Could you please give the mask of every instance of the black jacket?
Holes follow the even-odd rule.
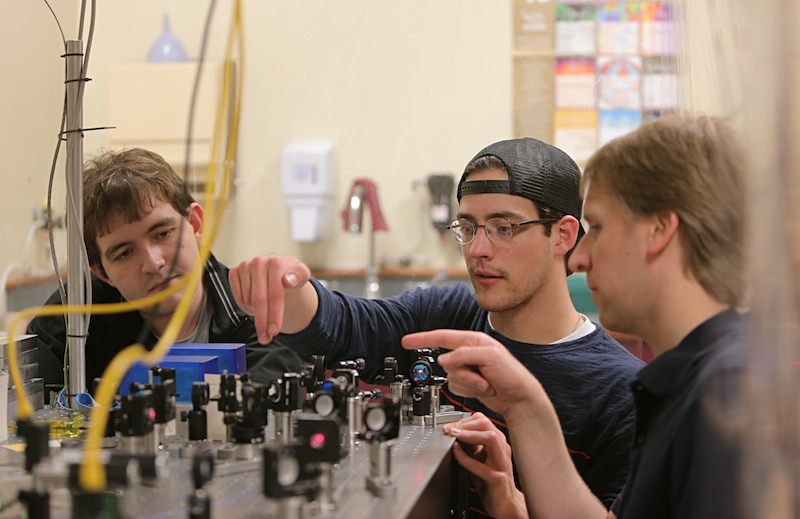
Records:
[[[302,365],[300,357],[287,347],[273,343],[267,346],[258,344],[254,321],[237,306],[233,297],[228,279],[228,268],[211,255],[207,263],[204,276],[204,285],[213,306],[213,314],[209,336],[209,343],[245,343],[247,348],[247,361],[248,373],[253,381],[264,383],[277,379],[287,372],[300,372]],[[150,350],[158,340],[146,325],[140,313],[134,310],[126,313],[103,315],[93,315],[90,320],[85,352],[88,391],[92,391],[94,379],[101,376],[105,368],[119,351],[136,342],[141,342]],[[40,375],[45,379],[46,391],[57,390],[64,386],[63,363],[66,340],[66,324],[63,316],[40,316],[33,319],[26,332],[38,335],[38,352]],[[94,304],[124,302],[119,291],[92,275],[92,299]],[[62,304],[57,290],[45,304]]]

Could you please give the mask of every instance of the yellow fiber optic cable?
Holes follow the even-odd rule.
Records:
[[[37,316],[50,316],[84,314],[89,312],[99,315],[110,314],[147,308],[156,304],[171,296],[188,284],[189,279],[183,278],[163,291],[156,294],[132,301],[122,303],[85,305],[49,305],[21,310],[11,321],[8,332],[8,346],[9,370],[17,395],[19,419],[28,419],[33,411],[32,407],[24,391],[22,378],[19,369],[16,342],[17,331],[21,326],[23,320]]]
[[[127,347],[118,353],[104,371],[96,392],[95,399],[97,406],[91,410],[89,427],[85,442],[85,457],[80,469],[79,475],[81,487],[88,492],[99,492],[105,489],[106,485],[105,471],[101,460],[102,440],[108,416],[118,385],[133,363],[140,359],[147,365],[152,366],[161,360],[175,340],[191,304],[191,299],[202,277],[205,261],[208,256],[208,248],[201,245],[200,258],[187,276],[189,283],[164,333],[152,351],[148,352],[141,344],[135,344]]]
[[[214,237],[227,199],[238,137],[238,123],[241,110],[241,94],[243,82],[239,79],[235,93],[231,128],[228,136],[225,156],[224,181],[221,192],[219,208],[215,209],[214,184],[215,175],[211,175],[206,187],[206,199],[211,201],[210,213],[213,217],[200,245],[200,258],[190,273],[173,286],[157,294],[133,301],[121,303],[72,306],[53,305],[23,310],[17,314],[10,326],[8,349],[10,373],[17,393],[19,419],[28,419],[34,411],[25,394],[17,356],[15,334],[23,319],[40,315],[68,315],[89,313],[100,315],[147,308],[171,296],[178,291],[187,288],[164,334],[150,353],[140,344],[134,344],[120,352],[107,367],[96,395],[97,406],[92,413],[86,440],[86,459],[80,473],[81,483],[84,489],[98,491],[105,489],[105,473],[99,455],[102,438],[98,433],[105,430],[109,409],[113,401],[117,385],[133,363],[140,359],[149,365],[154,365],[162,359],[176,339],[179,327],[188,312],[189,302],[201,279]],[[244,48],[241,33],[241,4],[237,1],[235,5],[233,25],[227,52],[223,95],[220,100],[215,132],[215,145],[209,170],[215,172],[218,159],[218,150],[228,105],[225,100],[230,94],[233,71],[232,50],[233,35],[237,36],[240,59]]]
[[[218,151],[229,105],[225,101],[231,89],[229,84],[234,80],[232,72],[233,34],[238,35],[239,51],[243,51],[241,32],[241,8],[239,0],[235,4],[230,40],[226,53],[224,83],[216,118],[211,160],[209,164],[206,197],[209,202],[209,213],[214,216],[208,226],[208,232],[204,232],[200,247],[200,256],[194,267],[186,277],[188,286],[166,330],[151,352],[147,352],[140,344],[132,345],[120,352],[104,372],[95,399],[98,405],[92,412],[85,445],[85,457],[79,472],[79,480],[82,488],[88,491],[103,491],[106,486],[105,472],[101,459],[100,452],[109,409],[113,401],[117,386],[133,362],[142,357],[146,365],[154,365],[164,357],[175,340],[190,305],[192,295],[199,285],[216,231],[227,200],[228,188],[233,169],[232,162],[238,141],[238,123],[241,106],[242,80],[237,81],[231,125],[227,141],[224,169],[224,181],[218,209],[214,197],[216,166],[219,159]]]
[[[192,295],[199,285],[216,231],[227,199],[238,137],[238,124],[241,107],[242,77],[243,67],[240,65],[225,156],[223,187],[221,191],[219,208],[216,208],[214,195],[215,183],[215,174],[211,175],[206,187],[206,196],[211,206],[208,214],[213,215],[201,242],[199,259],[194,268],[176,284],[161,292],[138,300],[122,303],[72,306],[66,305],[53,305],[27,309],[19,312],[9,327],[9,337],[8,350],[10,371],[18,396],[18,418],[27,419],[31,416],[33,409],[25,394],[18,364],[15,335],[23,319],[39,315],[66,315],[90,313],[100,315],[146,308],[158,303],[186,287],[185,292],[165,332],[152,351],[148,352],[141,344],[134,344],[121,351],[106,368],[96,395],[97,406],[92,412],[86,440],[86,458],[80,472],[80,481],[83,488],[90,491],[101,491],[106,487],[105,472],[99,456],[102,438],[101,434],[105,429],[109,409],[113,401],[117,386],[133,363],[140,359],[149,365],[154,365],[164,357],[176,338],[179,328],[187,313]],[[220,101],[215,130],[215,144],[209,170],[215,173],[218,160],[218,150],[229,105],[224,100],[229,96],[233,79],[232,45],[234,33],[237,37],[240,60],[243,53],[243,39],[241,35],[241,6],[238,0],[235,4],[234,16],[227,53],[223,96]]]

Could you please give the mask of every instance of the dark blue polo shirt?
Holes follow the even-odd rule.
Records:
[[[620,519],[697,518],[733,518],[743,515],[738,501],[741,455],[739,436],[741,411],[739,394],[745,355],[745,318],[734,310],[727,310],[713,317],[692,331],[677,347],[662,354],[641,370],[632,386],[636,408],[636,431],[630,473],[624,490],[613,504],[612,509]]]

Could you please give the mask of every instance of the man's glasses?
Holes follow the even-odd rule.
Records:
[[[447,227],[452,233],[458,243],[464,245],[471,243],[474,239],[478,228],[484,228],[488,238],[494,242],[506,242],[511,239],[516,229],[524,225],[539,224],[551,224],[558,221],[552,218],[543,218],[514,223],[503,217],[496,217],[487,220],[485,224],[479,225],[467,219],[463,218],[456,219]]]

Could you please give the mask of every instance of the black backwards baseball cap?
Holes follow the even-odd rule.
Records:
[[[533,138],[522,138],[493,143],[482,150],[468,163],[467,170],[474,161],[488,155],[495,156],[504,163],[509,177],[508,181],[469,181],[465,171],[458,184],[457,195],[459,202],[462,196],[470,194],[489,193],[502,193],[520,196],[575,217],[580,221],[582,213],[582,202],[579,189],[581,173],[576,163],[563,151],[553,146]]]

